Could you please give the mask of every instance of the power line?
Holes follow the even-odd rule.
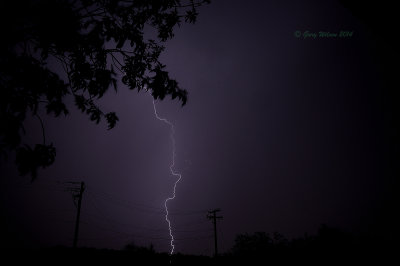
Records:
[[[86,221],[83,221],[83,223],[90,226],[94,226],[99,228],[102,230],[109,231],[117,234],[126,236],[126,237],[143,239],[154,240],[162,240],[169,241],[170,239],[166,237],[158,236],[157,235],[151,236],[140,235],[128,232],[125,232],[118,230],[111,229],[97,224],[90,223]],[[187,240],[193,240],[204,239],[208,239],[214,237],[211,235],[206,235],[208,236],[201,235],[199,236],[195,235],[197,236],[192,236],[179,238],[175,239],[180,241]],[[80,238],[83,239],[88,239],[86,238]]]
[[[117,236],[88,238],[89,237],[80,237],[80,239],[87,240],[112,239],[128,239],[128,238],[149,240],[150,241],[169,241],[170,239],[159,233],[166,233],[168,229],[160,229],[145,227],[127,223],[122,223],[117,219],[110,217],[104,209],[99,207],[97,203],[98,199],[107,201],[107,203],[124,207],[130,210],[130,211],[139,209],[140,211],[154,214],[155,213],[160,213],[162,209],[142,204],[136,204],[125,200],[121,200],[108,193],[94,192],[90,189],[87,189],[86,192],[89,205],[93,207],[96,213],[89,212],[85,212],[88,217],[91,221],[82,221],[82,223],[93,228],[99,228],[103,231],[107,231],[117,235]],[[210,239],[212,236],[208,234],[212,230],[186,230],[183,229],[175,231],[183,235],[175,239],[179,242],[190,240]],[[133,228],[136,230],[151,232],[156,233],[152,235],[143,235],[122,230],[116,230],[112,228],[117,225],[120,229],[121,225],[124,228]],[[75,187],[66,186],[66,190],[72,193],[81,200],[81,196],[84,191]],[[107,226],[98,224],[98,220],[93,221],[91,216],[96,216],[100,217],[110,225]],[[201,213],[198,211],[186,211],[175,215],[187,215]],[[203,224],[206,222],[199,222],[195,223],[191,222],[189,225],[190,229],[194,226]],[[76,183],[65,183],[65,185],[76,185]],[[74,240],[74,246],[77,241],[77,236]],[[79,226],[79,218],[77,217],[77,223]],[[163,211],[162,214],[166,214]],[[198,233],[193,235],[192,233]]]
[[[145,239],[151,241],[157,240],[159,241],[163,240],[164,241],[169,241],[169,238],[167,238],[158,234],[150,236],[143,235],[139,235],[135,233],[118,230],[113,229],[91,222],[90,224],[94,226],[103,229],[101,230],[112,232],[124,237],[104,237],[104,239],[116,239],[121,238],[125,239],[129,238],[140,239]],[[176,239],[179,242],[181,242],[189,240],[193,240],[208,239],[212,238],[212,235],[207,235],[202,234],[200,235],[185,235]],[[213,230],[177,230],[176,232],[187,233],[185,232],[192,233],[200,233],[205,232],[209,233]],[[166,229],[159,229],[145,228],[146,231],[156,232],[157,233],[162,232],[166,232]],[[110,222],[115,222],[119,224],[123,224],[111,218],[103,212],[101,212],[104,217]],[[94,201],[92,195],[89,195],[89,200],[90,204],[95,206],[95,207],[100,213],[100,209],[96,206]],[[136,228],[144,228],[138,226],[124,224],[123,225]],[[92,194],[91,192],[87,194]]]
[[[89,194],[88,192],[89,202],[90,204],[94,206],[97,211],[103,215],[97,215],[98,217],[105,218],[111,223],[117,224],[124,227],[133,227],[138,229],[143,230],[154,232],[165,232],[168,230],[165,228],[160,228],[160,229],[145,227],[126,223],[122,223],[115,219],[111,218],[98,208],[93,199],[90,192]],[[206,230],[175,230],[175,232],[180,233],[193,233],[195,232],[199,233],[204,232],[208,232],[212,231],[208,229]]]
[[[152,206],[146,204],[140,203],[136,203],[119,198],[114,195],[111,194],[103,191],[96,190],[95,192],[91,192],[104,199],[111,200],[122,206],[125,206],[129,208],[136,208],[148,210],[154,210],[155,213],[159,213],[160,214],[165,215],[165,209],[163,208]],[[187,215],[200,214],[205,212],[205,210],[185,210],[175,209],[175,211],[171,211],[170,214],[175,215]]]

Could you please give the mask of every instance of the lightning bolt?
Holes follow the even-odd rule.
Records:
[[[159,120],[169,125],[170,127],[170,137],[172,144],[172,161],[170,167],[170,171],[173,176],[177,178],[174,184],[173,189],[172,197],[168,197],[165,201],[164,204],[166,212],[165,219],[168,224],[170,237],[171,237],[170,245],[171,247],[170,255],[172,255],[174,251],[175,246],[174,245],[174,237],[172,233],[172,230],[171,223],[168,217],[169,213],[167,204],[168,202],[169,201],[174,199],[176,195],[176,187],[177,185],[180,181],[182,177],[180,173],[174,171],[175,159],[176,154],[175,139],[174,137],[175,131],[174,125],[169,121],[165,118],[162,118],[158,115],[156,107],[155,101],[153,98],[153,104],[155,117]]]

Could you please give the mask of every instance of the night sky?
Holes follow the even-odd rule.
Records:
[[[337,1],[215,1],[201,9],[195,25],[184,25],[176,31],[161,59],[170,73],[189,94],[188,103],[182,108],[179,102],[168,99],[156,103],[159,115],[174,123],[176,132],[176,171],[182,173],[175,200],[169,202],[170,218],[176,242],[176,252],[211,255],[213,251],[213,226],[206,216],[209,209],[220,208],[223,220],[218,221],[220,251],[228,251],[238,233],[271,232],[277,231],[289,238],[315,233],[322,223],[356,233],[385,234],[391,230],[390,213],[385,206],[391,194],[392,165],[388,130],[381,77],[376,55],[376,46],[367,27]],[[168,227],[164,217],[164,200],[171,195],[175,179],[169,172],[172,151],[169,127],[154,116],[151,96],[144,92],[130,91],[121,84],[117,94],[111,89],[99,104],[107,111],[116,111],[120,119],[115,129],[109,131],[104,123],[97,125],[73,107],[67,118],[54,118],[43,115],[47,138],[58,148],[55,165],[39,172],[39,178],[31,184],[29,177],[19,177],[12,159],[7,163],[1,162],[1,205],[8,233],[14,240],[13,246],[42,247],[72,244],[76,208],[68,188],[74,186],[65,182],[86,182],[87,188],[83,194],[79,246],[120,249],[130,242],[146,246],[152,243],[157,251],[170,251]],[[40,143],[42,131],[36,118],[26,122],[25,143]],[[349,31],[354,35],[346,37],[305,37],[304,31],[311,33]]]

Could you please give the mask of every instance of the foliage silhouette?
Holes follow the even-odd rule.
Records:
[[[133,90],[147,89],[155,99],[163,99],[168,95],[185,105],[187,101],[187,91],[179,87],[178,82],[170,77],[163,64],[159,61],[159,57],[164,48],[164,43],[174,36],[174,29],[182,23],[195,23],[198,14],[197,8],[210,0],[167,0],[163,1],[151,0],[18,0],[16,1],[0,1],[0,29],[4,37],[0,45],[0,153],[4,156],[10,151],[16,151],[18,171],[23,175],[29,173],[35,180],[38,167],[45,167],[54,162],[56,151],[52,144],[47,144],[44,137],[43,143],[32,148],[22,144],[21,137],[24,132],[23,124],[29,112],[38,117],[38,109],[43,105],[48,113],[56,117],[70,113],[65,101],[66,95],[73,95],[77,108],[88,115],[91,121],[98,123],[105,117],[109,129],[115,128],[118,118],[115,112],[104,112],[96,102],[112,87],[117,91],[117,78],[121,74],[123,83]],[[156,35],[153,40],[145,36],[145,27],[154,29]],[[54,62],[58,63],[63,71],[54,70]]]
[[[304,263],[315,265],[331,265],[346,264],[351,262],[358,265],[362,262],[383,261],[388,261],[395,256],[395,242],[386,238],[361,235],[354,235],[339,229],[325,225],[321,225],[316,235],[312,236],[306,235],[303,237],[293,239],[289,241],[279,234],[275,233],[271,236],[263,232],[257,232],[253,234],[241,234],[236,237],[235,243],[230,252],[224,255],[224,262],[240,262],[244,263],[255,262],[264,262],[289,265]]]

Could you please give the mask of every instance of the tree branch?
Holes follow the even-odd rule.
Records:
[[[38,114],[35,114],[35,115],[38,119],[40,122],[42,128],[43,144],[44,145],[46,145],[45,131],[43,122],[41,118]]]

